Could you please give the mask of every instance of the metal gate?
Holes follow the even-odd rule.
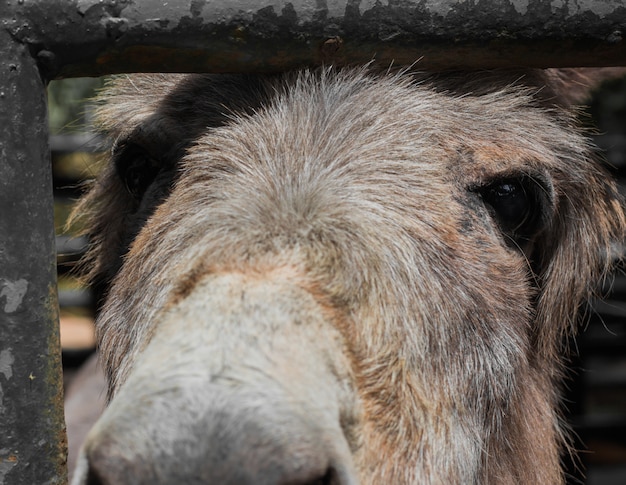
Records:
[[[376,62],[386,66],[418,63],[423,68],[559,67],[563,66],[626,65],[626,44],[622,39],[626,23],[626,6],[619,0],[552,0],[294,0],[290,2],[271,0],[185,1],[139,0],[2,0],[0,7],[0,485],[64,483],[66,479],[60,355],[59,349],[52,194],[46,112],[45,85],[52,79],[126,72],[267,72],[327,63],[344,64]]]

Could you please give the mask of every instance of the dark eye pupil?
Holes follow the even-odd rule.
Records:
[[[507,242],[516,247],[522,246],[540,232],[545,222],[545,213],[547,198],[547,192],[536,179],[524,175],[520,176],[496,180],[475,190],[479,193],[491,213],[494,220],[498,225],[500,230],[506,237]]]
[[[160,163],[151,157],[139,146],[133,143],[129,143],[119,147],[115,163],[118,174],[131,195],[139,201],[162,169]]]
[[[145,192],[156,176],[156,171],[148,161],[142,160],[132,162],[126,171],[124,178],[128,191],[136,197],[140,197]]]
[[[485,201],[492,206],[504,231],[511,232],[516,234],[523,229],[531,214],[531,202],[523,185],[518,182],[512,181],[507,181],[490,187],[485,195]]]

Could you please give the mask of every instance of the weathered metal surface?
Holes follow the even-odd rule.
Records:
[[[626,7],[622,0],[295,0],[289,2],[274,0],[240,0],[220,1],[196,0],[0,0],[0,25],[14,40],[28,46],[48,78],[132,71],[266,71],[287,69],[330,61],[337,63],[363,63],[374,58],[383,65],[412,63],[420,58],[420,66],[430,68],[506,67],[523,65],[541,67],[607,65],[626,64],[626,47],[623,38],[626,27]]]
[[[12,41],[4,32],[0,31],[0,44],[3,48],[0,60],[0,485],[27,485],[60,484],[66,482],[64,421],[62,407],[62,386],[56,288],[52,187],[47,136],[47,118],[44,87],[35,62],[24,45]]]

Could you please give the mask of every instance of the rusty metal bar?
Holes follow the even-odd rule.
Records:
[[[412,63],[421,58],[419,66],[426,68],[509,67],[518,66],[543,67],[617,65],[626,64],[626,43],[623,38],[626,27],[626,8],[622,0],[385,0],[232,0],[217,1],[197,0],[4,0],[6,14],[0,14],[2,26],[15,41],[27,46],[48,78],[97,75],[135,71],[268,71],[289,69],[325,62],[344,63],[362,63],[375,59],[383,65]]]
[[[12,41],[5,31],[0,30],[0,215],[0,485],[62,484],[66,482],[65,459],[65,442],[56,285],[52,186],[48,144],[45,86],[35,62],[26,46]]]

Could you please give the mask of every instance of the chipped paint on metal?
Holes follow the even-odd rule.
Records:
[[[0,449],[0,485],[5,485],[5,478],[12,468],[16,466],[18,462],[18,457],[9,450],[4,449]]]
[[[24,279],[19,279],[16,281],[11,281],[4,279],[0,281],[0,298],[5,297],[5,303],[3,309],[4,313],[14,313],[20,306],[28,289],[28,281]]]
[[[551,11],[552,15],[556,13],[563,8],[567,6],[567,0],[552,0],[550,3]]]
[[[165,0],[30,0],[19,7],[10,2],[7,14],[0,14],[0,23],[11,38],[27,46],[46,79],[140,71],[147,72],[272,72],[330,63],[341,64],[367,63],[373,59],[380,65],[410,64],[419,59],[423,69],[499,68],[504,67],[562,67],[622,65],[626,56],[626,44],[622,39],[622,26],[626,24],[626,7],[621,0],[551,0],[544,2],[520,0],[234,0],[227,2],[204,0],[169,1]],[[319,52],[329,38],[342,38],[343,45],[330,59]]]
[[[78,0],[76,4],[77,11],[83,15],[85,15],[91,8],[101,4],[103,3],[99,0]]]
[[[623,0],[605,0],[601,1],[595,0],[567,0],[570,15],[576,14],[585,11],[589,11],[600,17],[605,17],[615,12],[619,8],[623,8],[624,4]]]
[[[530,1],[531,0],[511,0],[511,3],[517,12],[522,15],[526,15]]]
[[[462,2],[464,0],[458,0],[451,2],[443,2],[436,0],[427,0],[426,3],[427,9],[437,16],[446,18],[447,14],[451,12],[455,6]]]
[[[15,360],[12,354],[11,349],[7,349],[0,351],[0,372],[7,380],[12,378],[13,373],[12,366]]]
[[[4,485],[6,476],[11,469],[18,463],[17,456],[8,449],[2,448],[0,451],[0,485]],[[15,360],[10,349],[6,349],[1,351],[0,352],[0,374],[7,380],[11,379],[13,375],[13,365]],[[2,416],[5,412],[3,400],[4,394],[1,381],[0,384],[0,416]]]
[[[5,380],[11,379],[13,375],[13,365],[15,361],[10,348],[4,350],[0,351],[0,374],[4,376]],[[4,393],[2,385],[2,382],[0,382],[0,416],[4,415],[4,402],[3,404]],[[2,454],[0,449],[0,480],[2,476],[2,472],[1,468],[2,464]]]

